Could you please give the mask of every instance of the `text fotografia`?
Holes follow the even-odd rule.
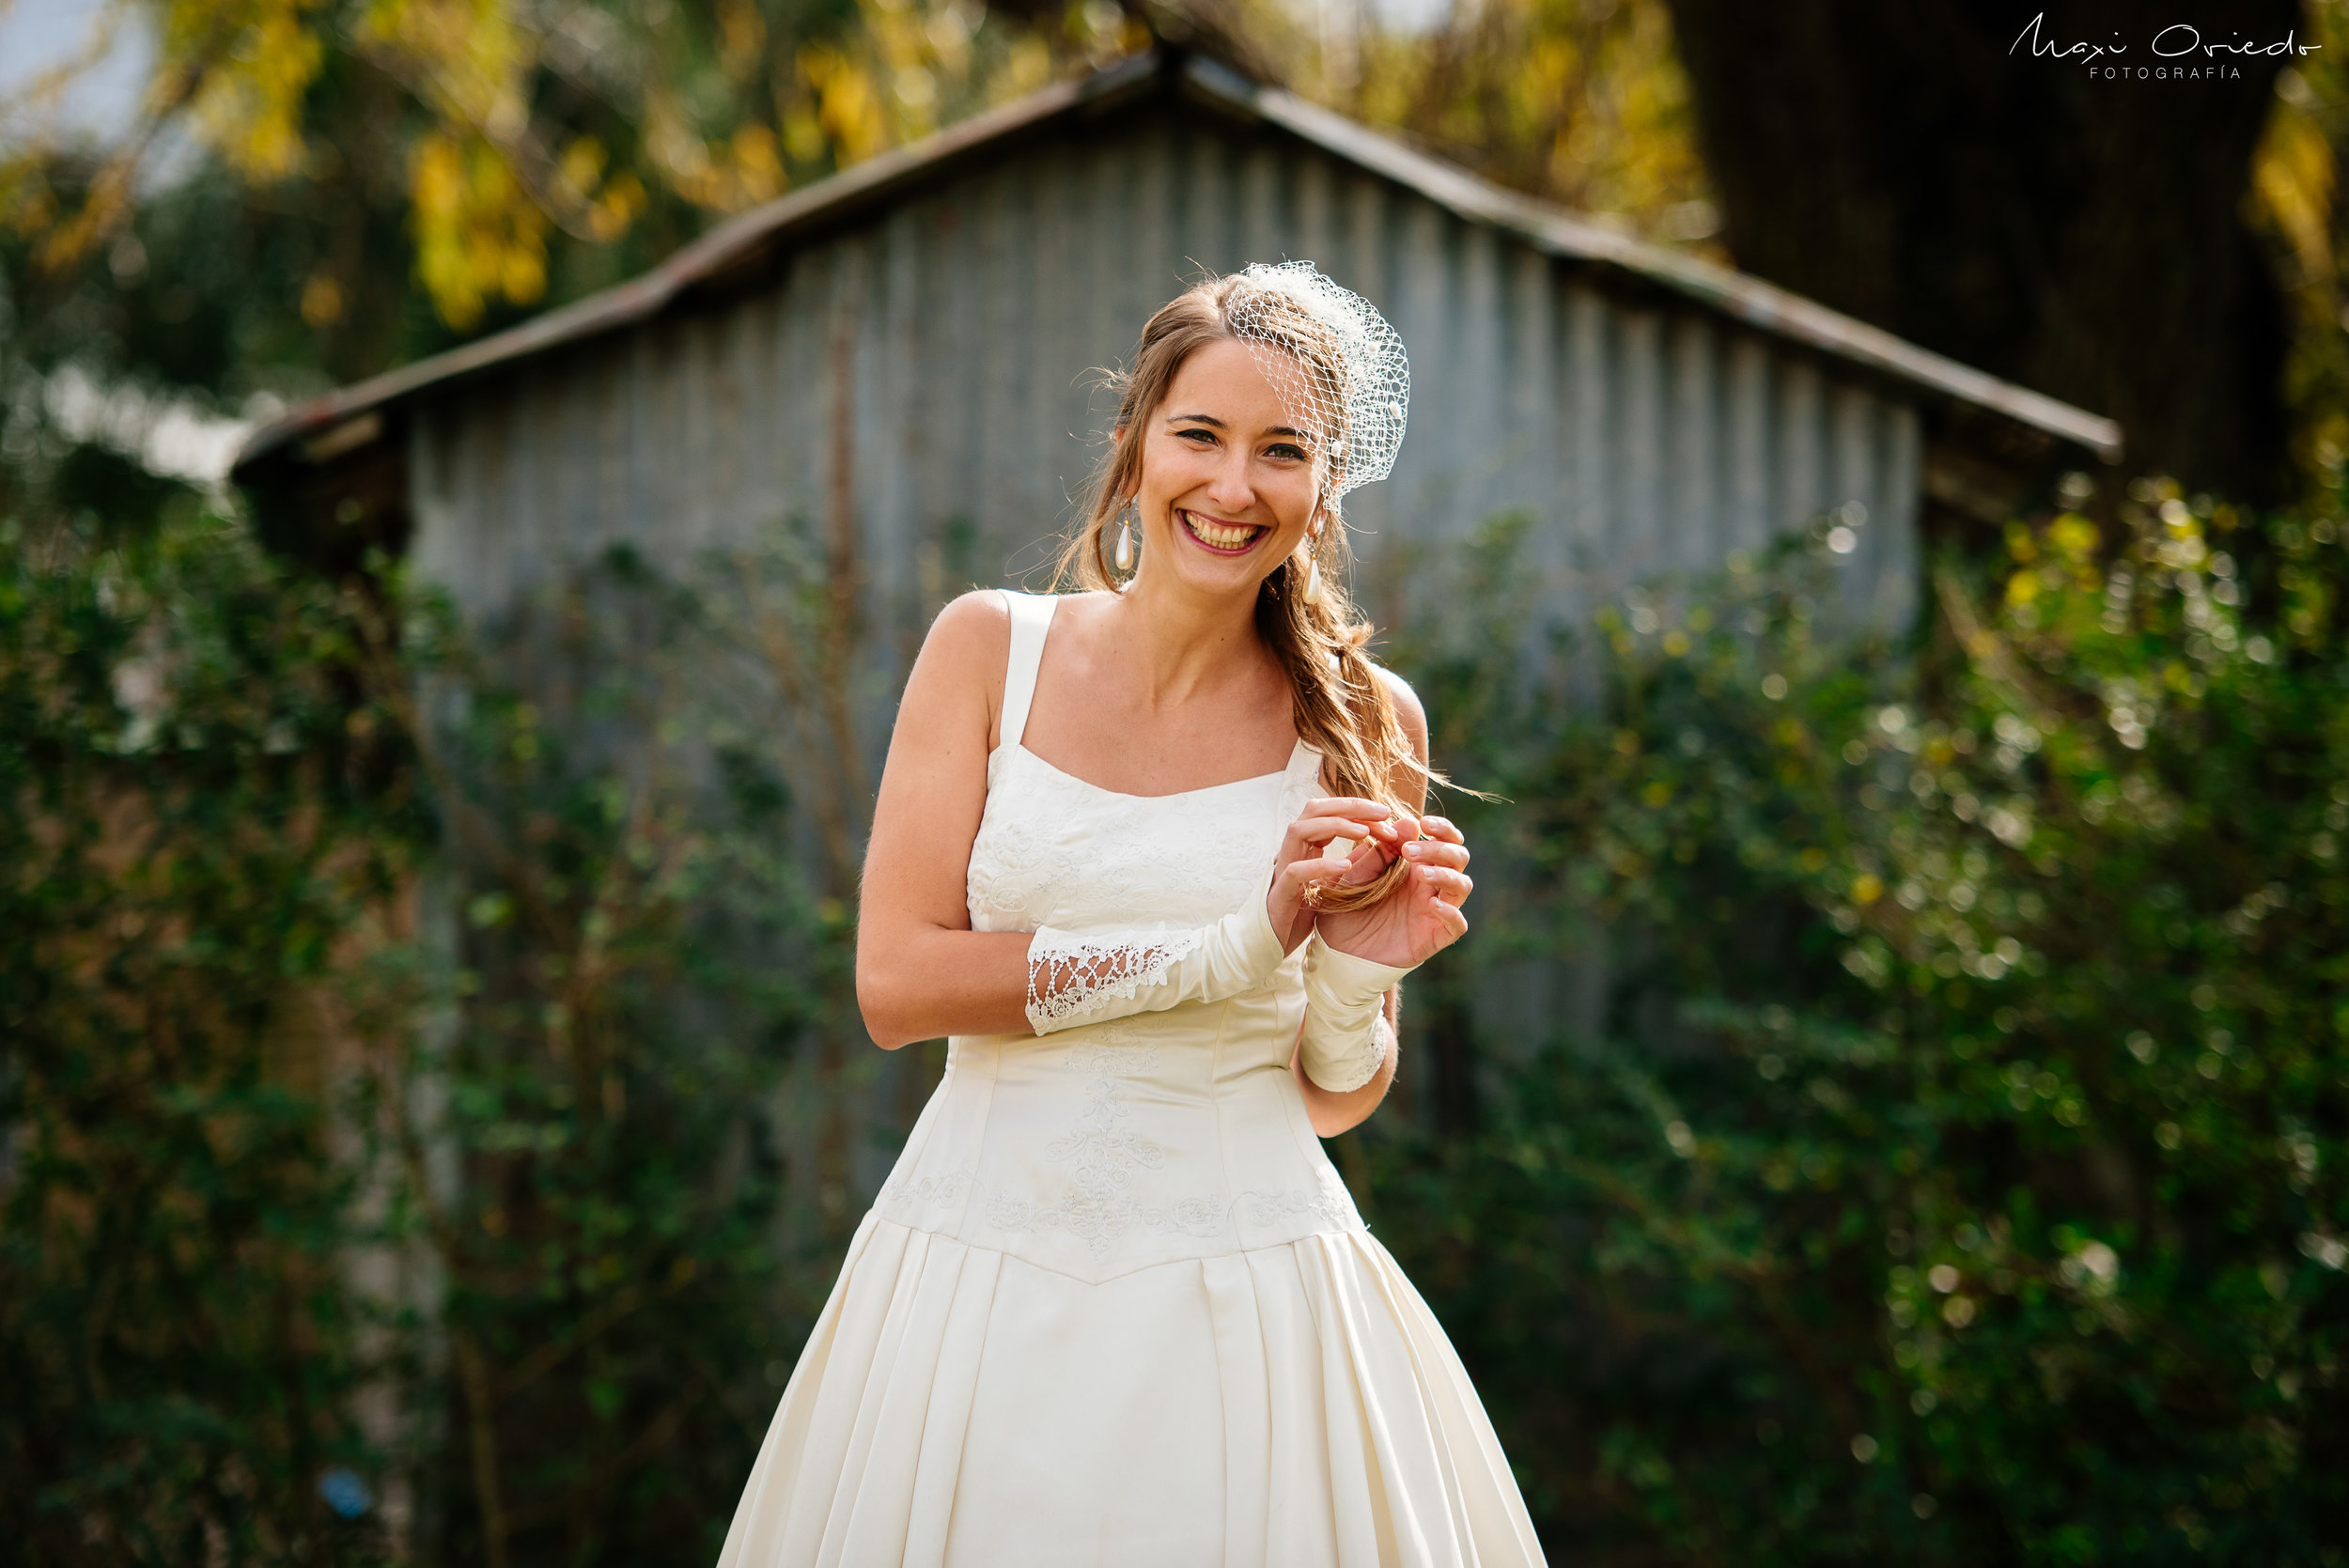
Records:
[[[2084,65],[2093,78],[2116,80],[2212,81],[2240,79],[2243,59],[2306,56],[2323,46],[2298,43],[2295,30],[2288,29],[2281,39],[2263,42],[2232,32],[2225,40],[2210,39],[2191,23],[2176,23],[2160,28],[2141,46],[2132,47],[2116,33],[2106,42],[2079,41],[2064,42],[2048,37],[2044,11],[2031,19],[2010,47],[2010,56],[2027,48],[2032,57],[2069,60]]]

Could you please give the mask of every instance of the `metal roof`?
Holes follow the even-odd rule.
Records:
[[[1505,189],[1281,89],[1250,80],[1211,58],[1163,46],[1074,82],[1056,85],[737,216],[640,276],[483,339],[301,403],[247,439],[231,472],[241,471],[298,442],[318,460],[372,438],[372,431],[345,440],[346,423],[426,390],[646,320],[706,289],[721,287],[793,236],[842,223],[911,187],[934,183],[1010,143],[1167,91],[1236,117],[1269,124],[1416,193],[1468,222],[1504,231],[1543,252],[1658,287],[1735,320],[1952,400],[1990,411],[2117,462],[2123,436],[2118,423],[1996,378],[1771,284],[1626,235]]]

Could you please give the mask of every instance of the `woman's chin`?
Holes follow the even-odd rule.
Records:
[[[1258,592],[1265,574],[1254,556],[1237,561],[1195,557],[1176,563],[1160,563],[1173,568],[1168,574],[1188,592],[1213,597],[1248,598]]]

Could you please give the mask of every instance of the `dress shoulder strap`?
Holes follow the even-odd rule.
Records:
[[[999,745],[1011,745],[1022,738],[1035,686],[1044,643],[1058,602],[1058,595],[1034,595],[1001,589],[1010,617],[1011,632],[1000,727]]]

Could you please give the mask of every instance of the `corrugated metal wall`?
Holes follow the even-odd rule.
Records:
[[[1386,311],[1410,349],[1414,380],[1409,433],[1392,477],[1348,501],[1361,552],[1374,558],[1387,540],[1455,537],[1501,507],[1528,507],[1544,520],[1538,549],[1563,611],[1658,569],[1710,567],[1824,508],[1860,500],[1873,521],[1850,565],[1856,591],[1884,615],[1905,616],[1915,591],[1920,442],[1917,413],[1866,379],[1687,306],[1635,303],[1571,280],[1549,256],[1300,145],[1170,111],[1161,101],[1084,143],[1041,146],[795,254],[778,285],[719,311],[674,316],[422,400],[411,452],[418,565],[474,612],[490,612],[608,542],[632,540],[656,561],[681,563],[788,515],[827,516],[845,393],[854,460],[850,485],[874,610],[885,625],[926,615],[917,564],[959,524],[975,543],[957,548],[978,582],[1009,582],[1042,565],[1094,458],[1107,410],[1086,373],[1128,352],[1143,320],[1196,269],[1306,256]]]
[[[675,569],[797,516],[822,536],[846,502],[866,585],[867,662],[858,683],[874,771],[906,660],[941,598],[967,585],[1038,581],[1096,456],[1109,409],[1087,372],[1127,353],[1147,315],[1199,270],[1305,256],[1380,306],[1409,346],[1414,380],[1409,432],[1392,479],[1348,499],[1366,571],[1396,542],[1454,539],[1501,508],[1529,508],[1548,597],[1566,617],[1657,571],[1703,567],[1853,500],[1872,520],[1845,569],[1853,604],[1897,622],[1910,614],[1918,581],[1919,414],[1869,379],[1681,303],[1605,293],[1543,253],[1278,133],[1242,128],[1159,99],[1112,117],[1081,138],[1036,145],[792,254],[778,283],[719,309],[676,315],[427,396],[416,410],[411,456],[416,564],[474,615],[489,616],[616,541]],[[876,1124],[902,1114],[907,1065],[869,1065]],[[1590,989],[1527,975],[1518,1006]],[[856,1173],[867,1194],[886,1172],[887,1150],[876,1142]]]

